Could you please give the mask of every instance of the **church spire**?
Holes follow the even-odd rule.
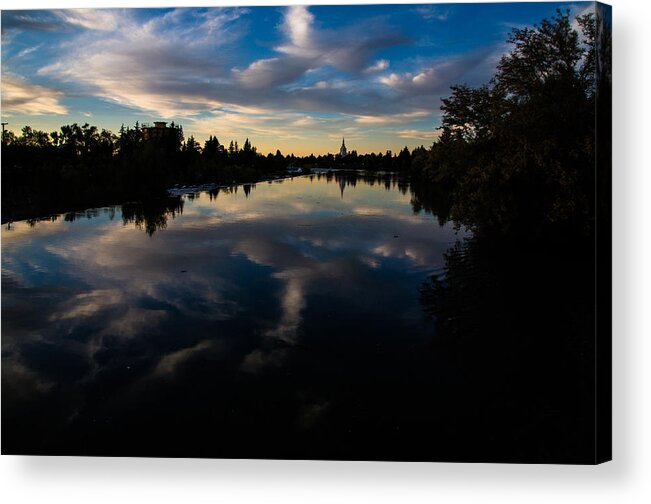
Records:
[[[340,150],[340,155],[342,158],[346,156],[347,154],[347,150],[345,144],[345,138],[342,137],[342,144]]]

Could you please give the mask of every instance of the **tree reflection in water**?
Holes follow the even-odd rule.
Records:
[[[133,202],[121,204],[122,218],[124,225],[133,223],[138,229],[144,229],[147,234],[151,236],[158,230],[167,228],[168,217],[174,218],[178,215],[182,214],[183,208],[183,198],[180,196],[148,200],[141,202]]]
[[[116,213],[116,209],[120,209],[124,226],[132,224],[138,229],[144,230],[150,237],[158,230],[166,229],[169,217],[173,218],[183,213],[184,200],[180,195],[162,198],[154,198],[141,201],[127,202],[120,205],[101,208],[88,209],[81,211],[71,211],[64,213],[29,219],[26,221],[30,227],[34,227],[40,222],[55,222],[62,218],[64,222],[74,222],[80,219],[91,219],[106,215],[112,221]],[[7,222],[7,229],[12,229],[13,222]]]
[[[538,462],[588,463],[595,434],[592,424],[594,401],[594,264],[590,259],[590,243],[562,240],[533,243],[512,239],[491,239],[475,237],[458,243],[445,254],[445,267],[443,275],[433,277],[421,287],[421,301],[427,314],[435,319],[434,351],[446,355],[463,378],[455,390],[441,405],[446,410],[455,411],[457,426],[466,431],[480,453],[508,453],[511,461],[526,460],[527,454],[536,453]]]

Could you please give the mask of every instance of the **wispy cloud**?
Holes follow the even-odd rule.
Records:
[[[106,9],[74,9],[72,10],[60,10],[52,11],[62,22],[68,25],[75,26],[90,30],[105,31],[114,31],[118,26],[119,17],[117,11]]]
[[[401,124],[424,118],[430,115],[430,111],[415,111],[415,112],[396,114],[390,114],[371,116],[357,116],[354,121],[361,124],[374,125],[378,125]]]
[[[21,59],[26,57],[34,53],[39,50],[42,46],[42,44],[38,44],[38,45],[25,48],[18,52],[14,58],[15,59]]]
[[[220,52],[223,46],[240,35],[233,24],[247,10],[235,9],[210,15],[182,9],[154,18],[144,23],[138,22],[129,11],[123,11],[116,30],[102,37],[85,33],[72,43],[63,47],[63,56],[57,61],[40,69],[39,73],[79,86],[84,86],[87,92],[129,107],[155,112],[163,117],[185,116],[217,107],[220,103],[213,90],[227,78],[229,71]],[[190,20],[192,29],[187,28]]]
[[[51,32],[74,28],[103,31],[111,31],[117,28],[120,15],[120,11],[108,9],[72,9],[68,10],[3,11],[2,24],[3,33],[7,30],[22,29]]]
[[[2,109],[4,114],[22,113],[35,115],[50,114],[67,114],[68,110],[60,101],[63,96],[62,92],[43,86],[29,83],[23,79],[5,74],[2,77]]]
[[[449,11],[445,9],[440,6],[428,5],[424,5],[413,9],[418,14],[424,19],[428,21],[432,20],[439,21],[446,21],[449,15]]]
[[[398,137],[406,139],[412,139],[433,141],[440,137],[440,131],[436,130],[432,129],[428,130],[423,130],[409,129],[396,131],[395,133]]]

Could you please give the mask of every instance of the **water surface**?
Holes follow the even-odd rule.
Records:
[[[2,296],[3,452],[14,453],[303,458],[437,458],[436,446],[446,434],[432,431],[431,424],[440,413],[436,400],[463,376],[432,348],[433,322],[425,316],[418,290],[429,276],[443,272],[445,252],[461,237],[450,224],[440,225],[434,215],[415,211],[408,182],[391,175],[371,176],[323,174],[68,214],[52,220],[13,223],[2,230]]]

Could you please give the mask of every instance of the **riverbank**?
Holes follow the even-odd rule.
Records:
[[[59,201],[56,196],[45,198],[39,198],[23,190],[21,194],[9,192],[3,199],[1,221],[2,225],[25,220],[48,220],[63,214],[84,212],[90,209],[112,206],[160,198],[170,197],[242,185],[276,181],[290,178],[309,173],[305,170],[300,172],[295,171],[257,178],[253,180],[241,181],[234,180],[231,184],[215,183],[187,184],[176,184],[161,193],[153,193],[138,195],[111,196],[103,198],[85,198],[81,196],[75,201]],[[8,205],[5,201],[6,196],[10,197],[11,201]]]
[[[2,225],[25,220],[49,220],[64,214],[83,213],[91,209],[106,207],[169,197],[173,197],[196,193],[256,184],[278,182],[296,177],[310,175],[323,176],[334,175],[338,173],[353,174],[364,176],[383,177],[395,175],[399,172],[385,171],[375,171],[359,169],[325,168],[321,167],[309,168],[303,168],[289,167],[285,173],[262,176],[253,180],[234,180],[229,184],[213,182],[207,182],[195,184],[187,184],[177,183],[160,193],[151,193],[138,196],[128,195],[97,198],[92,197],[86,198],[82,196],[76,201],[60,201],[57,197],[39,198],[25,192],[21,195],[15,193],[11,195],[11,203],[7,204],[3,201],[1,220]]]

